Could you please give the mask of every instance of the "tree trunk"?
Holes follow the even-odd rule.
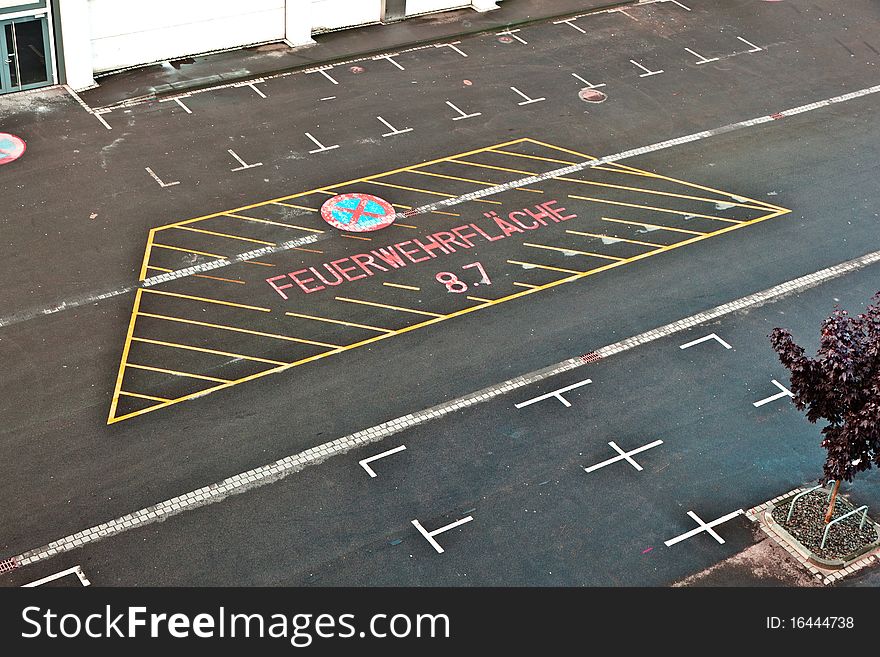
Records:
[[[825,524],[827,524],[831,521],[835,505],[836,499],[841,482],[841,480],[836,480],[831,496],[828,508],[825,515],[824,520]]]

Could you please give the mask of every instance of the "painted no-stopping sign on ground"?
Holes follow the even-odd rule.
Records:
[[[355,193],[333,196],[321,206],[321,217],[330,225],[341,230],[352,232],[365,232],[378,230],[391,225],[394,221],[396,213],[390,203],[378,197],[367,194]]]
[[[25,141],[14,135],[7,133],[0,133],[0,165],[7,164],[16,160],[24,154],[26,147]]]

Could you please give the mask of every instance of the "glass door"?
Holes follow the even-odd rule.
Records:
[[[0,37],[0,93],[33,88],[51,83],[51,60],[46,17],[22,19],[0,23],[2,30]]]

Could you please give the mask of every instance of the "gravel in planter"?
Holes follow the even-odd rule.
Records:
[[[774,508],[772,512],[773,519],[806,548],[819,557],[830,560],[843,559],[864,547],[879,540],[877,532],[869,516],[861,530],[859,528],[861,514],[856,514],[832,526],[823,550],[820,546],[826,526],[824,518],[828,503],[827,491],[818,490],[807,494],[798,499],[790,521],[786,522],[790,503],[785,503]],[[847,499],[838,494],[832,520],[841,517],[855,508]]]

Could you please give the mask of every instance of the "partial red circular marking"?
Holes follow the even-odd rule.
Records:
[[[585,102],[598,103],[604,102],[607,98],[607,95],[603,92],[590,88],[584,88],[579,91],[579,98]]]
[[[16,160],[22,156],[26,149],[26,143],[20,137],[7,133],[0,133],[0,165],[7,164]]]
[[[334,196],[326,201],[321,208],[321,217],[330,225],[338,229],[350,232],[366,232],[379,230],[388,226],[394,222],[396,213],[392,205],[383,199],[372,195],[360,193],[353,193]]]
[[[364,72],[365,68],[361,66],[357,65],[355,65],[350,67],[350,72],[354,74],[359,74]]]

